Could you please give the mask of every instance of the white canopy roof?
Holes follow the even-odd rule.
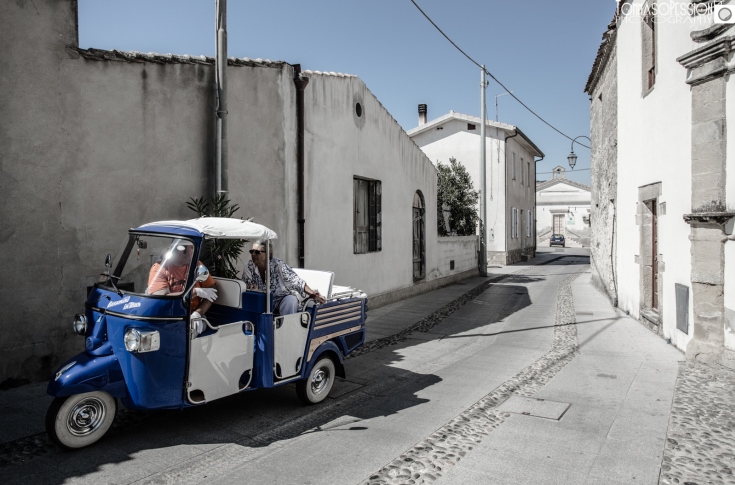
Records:
[[[182,227],[189,227],[197,230],[206,235],[218,238],[241,239],[262,239],[266,240],[277,239],[277,234],[263,225],[244,220],[232,218],[203,217],[184,221],[159,221],[146,224],[140,227],[153,226],[170,225]]]

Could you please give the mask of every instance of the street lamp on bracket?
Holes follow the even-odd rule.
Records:
[[[590,141],[590,145],[591,144],[591,140],[589,137],[585,136],[581,135],[583,136],[578,136],[573,139],[571,145],[571,151],[567,158],[570,166],[572,170],[573,170],[576,163],[578,157],[577,156],[574,152],[574,145],[575,141],[579,138],[585,138]]]

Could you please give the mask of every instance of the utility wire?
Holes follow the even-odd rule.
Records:
[[[439,27],[418,5],[415,0],[410,0],[414,5],[435,28],[460,52],[469,60],[478,67],[485,70],[486,73],[511,96],[532,114],[552,129],[566,138],[579,145],[589,149],[590,147],[579,142],[575,142],[573,138],[567,135],[549,123],[524,103],[499,81],[495,76],[466,53],[439,28]]]

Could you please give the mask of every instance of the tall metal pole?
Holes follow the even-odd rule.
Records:
[[[481,128],[480,132],[481,142],[480,187],[480,249],[478,257],[478,261],[479,271],[481,276],[487,276],[487,261],[486,238],[486,185],[486,103],[485,99],[487,83],[485,66],[481,65]]]
[[[216,47],[215,70],[216,92],[216,126],[215,171],[215,195],[228,192],[228,186],[227,153],[228,151],[226,123],[225,117],[227,113],[226,92],[227,41],[226,22],[226,0],[216,0]]]

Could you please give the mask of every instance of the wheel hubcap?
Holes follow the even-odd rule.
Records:
[[[321,393],[327,385],[329,381],[329,371],[325,368],[320,368],[315,371],[313,376],[311,384],[312,392],[315,394]]]
[[[104,420],[106,414],[104,402],[96,398],[86,398],[76,404],[69,414],[67,422],[67,427],[70,433],[76,436],[85,436],[94,432]]]

